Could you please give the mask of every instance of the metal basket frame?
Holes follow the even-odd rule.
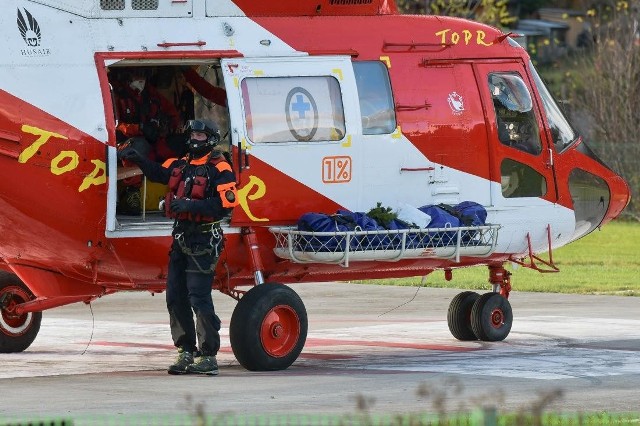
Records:
[[[336,263],[348,268],[350,261],[378,260],[391,261],[414,258],[433,258],[454,259],[459,262],[461,256],[486,257],[495,251],[500,225],[489,225],[448,228],[414,228],[395,230],[385,230],[365,231],[357,228],[351,231],[319,232],[301,231],[294,227],[270,227],[269,231],[274,234],[276,241],[274,251],[277,256],[298,263]]]

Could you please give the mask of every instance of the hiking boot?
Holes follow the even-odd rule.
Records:
[[[173,375],[186,374],[189,372],[187,368],[194,363],[194,359],[193,355],[190,351],[186,351],[181,348],[178,351],[178,356],[175,363],[168,367],[168,373]]]
[[[219,372],[216,357],[211,355],[203,355],[194,363],[187,366],[187,373],[209,375],[213,376],[218,375]]]

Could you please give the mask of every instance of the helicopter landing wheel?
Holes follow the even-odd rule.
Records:
[[[31,312],[19,314],[15,313],[15,307],[34,298],[33,294],[27,287],[17,276],[7,272],[0,272],[0,353],[22,352],[32,344],[36,337],[40,328],[42,316],[42,312]]]
[[[512,326],[513,315],[511,306],[508,300],[498,293],[487,293],[480,296],[473,305],[471,312],[471,328],[478,339],[482,341],[503,341],[508,335]]]
[[[299,296],[290,288],[284,285],[275,283],[264,283],[254,287],[241,298],[233,312],[230,324],[230,340],[233,352],[240,364],[247,369],[253,371],[269,371],[286,369],[295,361],[301,352],[306,340],[308,325],[307,314],[303,303]]]
[[[471,326],[471,313],[473,305],[480,296],[478,293],[471,291],[466,291],[460,293],[453,298],[450,304],[447,317],[449,330],[456,339],[463,341],[467,341],[478,340]]]

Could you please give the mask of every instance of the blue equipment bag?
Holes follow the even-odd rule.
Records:
[[[464,201],[453,207],[454,212],[461,220],[463,226],[480,226],[485,225],[487,214],[486,209],[481,205],[472,201]],[[466,245],[470,245],[475,242],[480,244],[480,231],[476,230],[463,230],[461,233],[461,241]]]
[[[431,228],[456,228],[461,226],[460,219],[449,212],[447,208],[442,205],[426,205],[418,208],[418,209],[431,216],[431,221],[428,227]],[[424,238],[422,242],[422,246],[437,247],[442,247],[456,244],[457,231],[441,231],[443,232],[431,233],[429,234],[429,238]]]
[[[336,214],[337,215],[355,224],[354,230],[359,231],[376,231],[384,229],[378,225],[377,221],[362,212],[351,212],[347,210],[338,210]],[[384,241],[385,235],[355,235],[350,237],[350,249],[355,250],[377,250],[384,249],[386,243],[387,247],[389,243]]]
[[[351,217],[338,214],[330,215],[322,213],[314,213],[310,212],[304,214],[299,218],[297,226],[298,230],[312,232],[344,232],[356,229],[356,223]],[[298,235],[294,244],[294,249],[299,251],[312,252],[333,252],[346,249],[346,236],[338,234],[334,236]]]
[[[481,226],[485,224],[487,216],[487,211],[481,204],[471,201],[464,201],[453,207],[454,214],[459,217],[464,227],[465,226]]]
[[[453,206],[443,204],[420,207],[420,210],[428,214],[433,218],[428,228],[466,227],[481,226],[485,224],[487,215],[486,209],[478,203],[471,201],[465,201]],[[440,232],[434,235],[431,240],[432,244],[436,242],[436,246],[456,245],[457,241],[457,232],[452,231],[450,232]],[[479,231],[475,230],[461,230],[461,242],[467,244],[477,236]],[[437,237],[437,242],[432,239]]]

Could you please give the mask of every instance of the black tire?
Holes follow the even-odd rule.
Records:
[[[2,307],[0,317],[0,353],[6,353],[21,352],[27,349],[34,341],[39,331],[42,318],[42,312],[33,312],[16,315],[13,308],[17,305],[33,299],[33,295],[26,285],[15,275],[4,271],[0,271],[0,300],[4,300],[4,307]]]
[[[480,296],[473,305],[471,313],[471,326],[474,333],[479,340],[484,341],[503,341],[508,335],[512,326],[513,315],[511,306],[508,300],[498,293],[487,293]]]
[[[460,293],[453,298],[449,306],[447,318],[448,322],[448,326],[451,333],[456,339],[463,341],[468,341],[477,340],[477,337],[471,327],[471,314],[472,308],[475,302],[480,296],[478,293],[471,291],[466,291]]]
[[[290,288],[284,285],[275,283],[265,283],[256,286],[247,292],[240,300],[234,310],[230,323],[230,342],[235,356],[241,365],[248,370],[255,371],[270,371],[286,369],[297,359],[303,348],[306,341],[308,322],[305,306],[299,296]]]

